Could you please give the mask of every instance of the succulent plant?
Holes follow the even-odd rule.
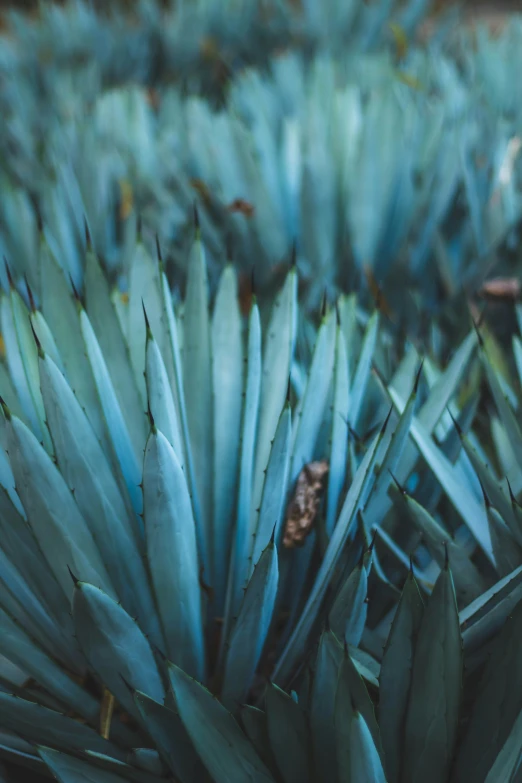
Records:
[[[209,252],[210,281],[213,291],[228,245],[234,245],[234,263],[249,275],[255,257],[258,292],[272,296],[282,280],[281,271],[295,243],[305,309],[317,309],[326,287],[330,298],[354,289],[371,290],[364,277],[368,269],[393,306],[402,302],[404,278],[419,312],[437,312],[447,299],[474,293],[497,264],[496,273],[511,273],[521,211],[516,118],[498,89],[490,101],[482,85],[498,83],[516,27],[495,43],[484,35],[476,54],[468,41],[460,48],[434,38],[424,50],[415,46],[411,34],[423,3],[411,2],[393,17],[394,4],[351,4],[349,18],[343,19],[346,6],[332,3],[318,19],[308,3],[298,10],[278,4],[273,28],[262,26],[269,37],[277,27],[287,44],[247,43],[221,105],[210,102],[197,79],[174,85],[152,72],[158,64],[151,54],[158,35],[162,41],[161,52],[188,71],[201,59],[197,45],[210,24],[216,36],[225,32],[219,10],[205,3],[179,7],[163,19],[153,4],[145,4],[137,11],[139,23],[101,16],[82,4],[49,11],[37,25],[19,22],[13,37],[24,45],[4,50],[5,91],[1,97],[8,120],[2,128],[0,243],[13,268],[13,276],[26,275],[37,300],[40,294],[35,262],[38,230],[34,202],[42,215],[48,241],[78,290],[82,290],[83,216],[88,220],[92,241],[103,264],[115,275],[127,272],[138,216],[143,220],[145,241],[152,250],[155,233],[161,238],[169,280],[185,286],[187,247],[192,232],[191,203],[198,200],[202,230]],[[248,5],[230,13],[228,41],[234,52],[246,27],[255,34],[261,8]],[[52,66],[43,73],[39,63],[51,40],[68,40],[67,47],[53,51]],[[499,48],[498,63],[486,79],[484,61],[488,46]],[[36,71],[46,84],[38,92]],[[184,28],[195,19],[192,37]],[[325,35],[332,25],[339,35]]]
[[[42,234],[39,241],[41,299],[38,308],[27,285],[1,294],[0,311],[6,363],[0,364],[2,401],[0,599],[0,693],[1,755],[39,775],[48,770],[62,783],[140,781],[403,781],[516,780],[520,766],[520,675],[521,593],[520,436],[513,409],[513,382],[486,327],[472,330],[443,367],[435,343],[421,366],[417,350],[389,335],[382,314],[360,311],[355,296],[342,296],[334,308],[325,307],[318,324],[298,318],[297,269],[291,269],[269,312],[261,311],[250,291],[239,293],[234,267],[226,266],[210,303],[204,249],[199,234],[192,247],[184,299],[173,298],[161,265],[138,240],[131,254],[128,294],[113,290],[88,241],[83,296],[73,290]],[[490,466],[481,416],[495,402],[494,439],[502,459]],[[508,495],[500,482],[510,454]],[[482,378],[493,396],[481,403]]]

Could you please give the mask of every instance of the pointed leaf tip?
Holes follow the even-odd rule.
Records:
[[[136,690],[124,676],[120,671],[119,676],[132,697],[134,698],[134,694],[136,693]]]
[[[422,358],[415,380],[414,384],[413,393],[417,394],[420,381],[422,373],[424,362],[424,358]]]
[[[44,359],[45,355],[40,341],[36,332],[33,324],[32,321],[30,323],[31,329],[36,346],[39,358]]]
[[[72,277],[70,273],[69,275],[69,279],[73,294],[74,298],[78,304],[81,304],[81,299]]]
[[[145,304],[143,298],[142,299],[142,306],[144,317],[146,330],[146,334],[147,340],[152,339],[153,336],[151,331],[150,324],[146,310]]]
[[[32,205],[35,215],[37,225],[37,229],[40,235],[43,233],[43,219],[39,201],[36,195],[32,194],[31,201]]]
[[[406,496],[407,493],[405,489],[400,483],[391,470],[388,470],[389,473],[398,490],[402,496]]]
[[[150,427],[152,434],[155,434],[157,431],[153,414],[150,406],[150,402],[151,401],[147,400],[147,414],[149,421]]]
[[[484,502],[486,509],[490,509],[492,506],[491,500],[490,499],[485,488],[485,487],[479,477],[478,480],[482,491]]]
[[[85,215],[84,216],[84,227],[86,246],[87,250],[92,250],[92,243],[90,231],[87,219]]]
[[[447,571],[449,570],[449,550],[447,541],[444,541],[443,543],[445,555],[444,564],[444,570]]]
[[[328,309],[328,301],[326,288],[325,288],[322,299],[321,308],[321,318],[324,319],[327,313]]]
[[[26,275],[24,275],[24,279],[28,296],[29,300],[30,308],[33,313],[37,310],[36,309],[34,297]]]
[[[13,279],[9,265],[6,257],[4,254],[4,262],[7,276],[9,285],[12,291],[15,287]]]
[[[68,570],[74,585],[76,587],[79,585],[80,581],[74,574],[68,564],[67,567]]]
[[[2,397],[0,395],[0,405],[2,408],[5,417],[8,422],[11,418],[11,413],[6,403]]]
[[[510,500],[513,506],[518,505],[518,503],[512,489],[511,484],[508,477],[506,477],[506,480],[508,487],[510,498]]]
[[[447,405],[446,409],[458,434],[460,438],[462,438],[464,433],[459,423],[455,418],[451,412],[448,406]]]
[[[377,533],[378,531],[376,526],[373,531],[372,537],[369,545],[367,551],[368,553],[372,553],[374,549],[376,541]]]
[[[297,241],[294,237],[293,243],[292,241],[291,256],[291,267],[296,269],[297,265]]]
[[[164,263],[163,262],[160,243],[159,240],[158,234],[156,234],[155,239],[156,245],[157,259],[160,264]]]
[[[381,436],[386,431],[393,409],[393,405],[392,405],[381,428]]]

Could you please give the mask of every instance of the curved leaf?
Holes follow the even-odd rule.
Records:
[[[229,648],[226,654],[222,699],[225,705],[234,711],[238,705],[245,702],[255,674],[256,668],[260,659],[272,620],[278,585],[278,573],[277,552],[274,544],[270,543],[257,564],[246,589],[238,617],[231,632]]]
[[[406,720],[403,776],[405,782],[445,783],[456,743],[463,674],[462,645],[456,601],[451,573],[447,565],[441,572],[425,610],[416,643],[409,702]]]
[[[163,434],[153,428],[146,446],[143,477],[144,513],[147,554],[153,585],[166,643],[168,656],[187,671],[200,679],[204,679],[205,661],[201,599],[195,525],[185,476],[173,449]]]
[[[414,575],[410,572],[403,590],[384,650],[379,679],[379,723],[385,759],[386,771],[389,783],[399,783],[403,755],[404,733],[407,709],[412,677],[414,655],[417,638],[423,615],[423,602]]]
[[[127,684],[136,689],[145,692],[152,698],[161,702],[165,695],[163,686],[150,645],[137,624],[125,611],[122,607],[98,588],[83,582],[77,582],[73,594],[73,617],[78,641],[91,667],[120,704],[131,713],[139,717],[132,695],[129,691]]]
[[[253,783],[274,783],[273,778],[232,716],[204,687],[188,676],[176,666],[170,664],[168,671],[179,714],[196,750],[205,766],[216,783],[229,783],[234,780],[247,780]]]

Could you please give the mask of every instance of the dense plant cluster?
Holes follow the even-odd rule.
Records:
[[[145,2],[129,17],[98,15],[79,2],[46,12],[37,23],[19,19],[0,57],[1,156],[0,243],[5,256],[0,303],[0,751],[6,781],[56,779],[63,783],[247,783],[520,783],[522,779],[522,427],[522,306],[518,304],[520,194],[518,85],[504,86],[505,75],[519,54],[520,28],[515,21],[500,38],[455,36],[444,24],[424,49],[411,42],[426,3],[218,3],[202,0],[163,12]],[[503,330],[476,302],[480,291],[500,301]]]

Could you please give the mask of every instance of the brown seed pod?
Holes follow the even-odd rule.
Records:
[[[289,504],[283,538],[283,547],[288,548],[294,548],[302,545],[313,527],[317,514],[326,476],[329,470],[328,461],[317,461],[304,466],[297,480],[293,497]]]

